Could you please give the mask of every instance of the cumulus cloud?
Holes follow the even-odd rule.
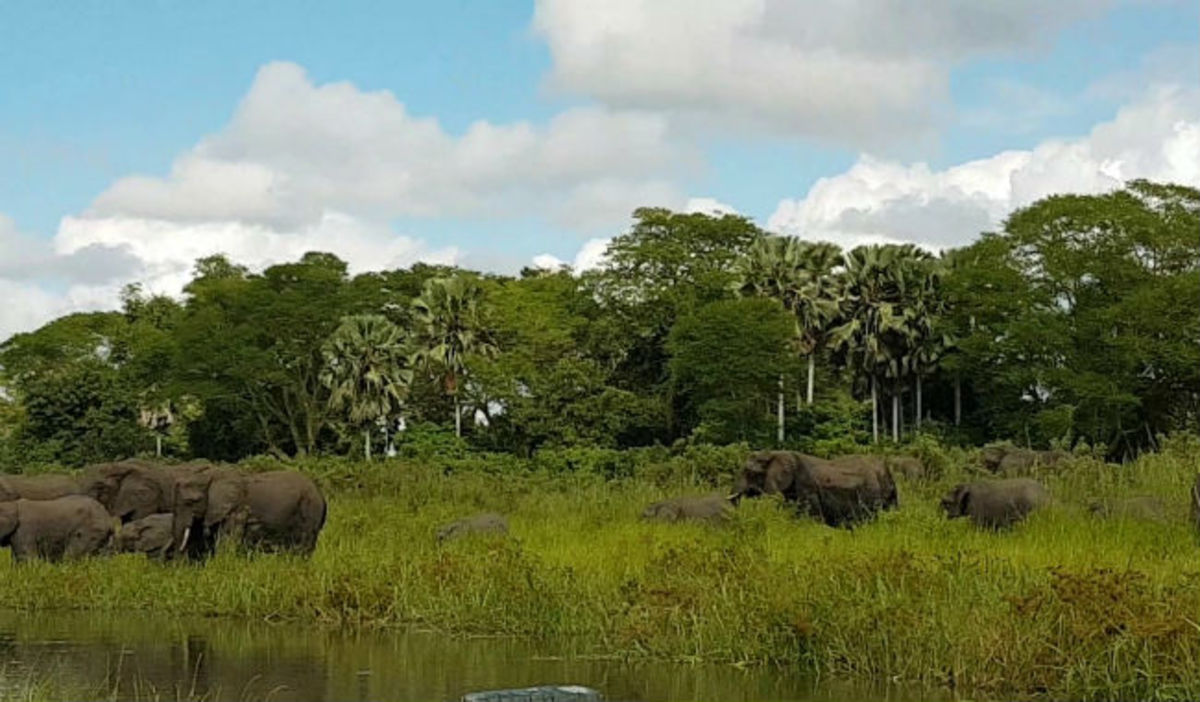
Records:
[[[76,217],[64,217],[55,240],[56,249],[62,256],[71,256],[99,247],[123,247],[139,262],[137,277],[151,291],[176,295],[188,281],[196,258],[222,252],[233,260],[257,269],[298,258],[308,251],[331,251],[347,262],[352,272],[407,266],[418,260],[440,263],[454,263],[459,254],[454,247],[431,251],[422,242],[394,234],[387,226],[375,225],[345,214],[326,212],[317,223],[292,230],[279,230],[266,225],[225,220],[185,223],[159,219]]]
[[[1121,187],[1128,179],[1145,178],[1200,186],[1200,88],[1161,85],[1152,88],[1139,99],[1119,110],[1113,120],[1097,125],[1085,138],[1047,141],[1030,150],[1006,152],[936,171],[923,163],[905,164],[864,156],[844,174],[818,180],[803,198],[782,200],[768,222],[768,229],[816,240],[830,240],[849,248],[864,243],[911,242],[935,249],[967,244],[982,231],[998,226],[1008,213],[1047,195],[1066,192],[1097,193]]]
[[[688,199],[683,208],[683,211],[690,214],[697,213],[718,216],[731,214],[735,215],[740,213],[734,207],[725,203],[709,197],[693,197]]]
[[[1112,4],[1109,0],[979,2],[975,0],[934,0],[921,4],[919,12],[905,1],[798,3],[787,0],[735,0],[699,3],[686,0],[613,0],[599,4],[560,0],[537,0],[533,29],[546,39],[554,62],[549,84],[561,90],[587,95],[617,107],[651,109],[861,145],[887,142],[924,133],[946,103],[948,72],[955,63],[969,58],[1037,49],[1060,27]]]
[[[629,204],[645,197],[664,199],[674,195],[662,180],[687,165],[690,153],[668,139],[666,119],[661,115],[635,110],[615,111],[600,107],[582,107],[561,112],[542,126],[524,121],[501,125],[479,120],[460,135],[451,135],[434,119],[415,115],[391,93],[364,91],[349,83],[314,84],[299,65],[277,62],[262,67],[228,125],[178,158],[166,178],[138,176],[119,180],[97,198],[86,216],[173,221],[238,221],[280,228],[312,226],[331,210],[379,220],[395,217],[510,216],[548,208],[556,219],[589,225],[599,220],[627,217]]]
[[[671,181],[699,158],[688,148],[670,140],[665,116],[643,111],[585,107],[566,110],[542,124],[522,121],[504,125],[478,120],[459,135],[447,132],[436,119],[415,115],[391,93],[365,91],[349,83],[315,84],[299,65],[280,62],[262,66],[228,124],[177,157],[165,177],[135,175],[119,179],[97,196],[85,212],[63,218],[52,241],[21,236],[7,220],[0,219],[0,277],[6,293],[27,301],[28,313],[10,313],[0,332],[22,329],[67,310],[115,305],[121,284],[137,279],[154,293],[178,294],[189,278],[195,259],[220,252],[256,270],[316,250],[335,252],[355,271],[406,266],[418,260],[450,264],[464,259],[454,246],[436,249],[419,240],[397,234],[389,222],[397,218],[489,218],[541,214],[550,223],[584,236],[624,224],[633,208],[644,205],[679,207],[684,200]]]

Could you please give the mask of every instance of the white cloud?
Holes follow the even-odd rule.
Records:
[[[733,123],[856,144],[885,144],[926,132],[946,103],[948,72],[955,62],[978,56],[1036,50],[1063,25],[1113,4],[1108,0],[1089,0],[980,2],[976,0],[929,0],[915,10],[912,3],[899,0],[799,3],[788,0],[728,0],[721,2],[694,2],[690,0],[612,0],[602,3],[582,3],[571,0],[537,0],[533,29],[546,39],[554,62],[549,84],[561,90],[592,96],[611,106],[655,109],[721,123]]]
[[[233,260],[256,269],[298,258],[308,251],[330,251],[346,261],[352,272],[402,267],[419,260],[453,264],[459,253],[453,248],[431,251],[421,242],[395,234],[385,226],[377,226],[344,214],[328,212],[315,224],[292,230],[278,230],[263,224],[223,221],[184,223],[160,220],[119,217],[66,217],[61,224],[55,242],[58,253],[68,256],[95,246],[124,246],[141,262],[137,277],[151,291],[177,295],[189,279],[195,259],[216,253],[224,253]]]
[[[588,240],[582,245],[569,265],[575,273],[579,273],[598,268],[604,265],[607,248],[612,241],[612,237],[597,237]],[[552,270],[568,264],[557,257],[549,254],[541,254],[533,258],[533,263],[535,267]]]
[[[712,198],[704,197],[693,197],[688,199],[683,208],[684,213],[698,213],[718,216],[732,214],[740,214],[734,207],[725,203]]]
[[[453,247],[434,250],[422,241],[396,234],[387,222],[398,217],[509,217],[537,212],[553,223],[585,235],[625,223],[634,207],[645,205],[679,206],[684,200],[670,180],[696,161],[694,153],[668,140],[666,117],[648,112],[590,107],[566,110],[544,124],[475,122],[460,135],[448,134],[435,119],[415,116],[389,92],[367,92],[347,83],[314,84],[301,67],[287,62],[264,65],[227,125],[178,157],[165,177],[137,175],[119,179],[97,197],[84,213],[63,218],[52,242],[20,235],[8,220],[0,218],[0,278],[4,293],[24,301],[20,310],[3,312],[0,333],[24,330],[66,311],[115,305],[121,284],[137,280],[154,293],[179,294],[197,258],[220,252],[256,270],[316,250],[332,252],[347,261],[352,271],[406,266],[418,260],[450,264],[472,256]]]
[[[689,152],[668,140],[665,117],[642,111],[614,111],[595,106],[563,111],[544,125],[521,122],[499,125],[479,120],[458,136],[447,133],[435,119],[415,116],[388,91],[366,92],[348,83],[313,84],[302,68],[292,63],[271,63],[262,68],[227,126],[178,158],[166,178],[138,176],[121,179],[97,198],[86,216],[173,221],[240,221],[284,229],[315,225],[327,211],[340,211],[375,220],[397,217],[485,217],[524,215],[538,209],[561,221],[575,222],[581,209],[583,225],[624,220],[637,197],[672,195],[663,180],[688,164]]]
[[[937,171],[922,163],[907,165],[864,156],[846,173],[818,180],[803,199],[784,199],[767,222],[770,229],[815,240],[830,240],[849,248],[862,243],[913,242],[934,249],[967,244],[982,231],[996,227],[1009,212],[1053,193],[1099,193],[1120,187],[1127,179],[1144,178],[1200,186],[1200,89],[1158,85],[1119,111],[1113,120],[1098,125],[1085,137],[1072,140],[1049,140],[1028,151],[1011,151]]]

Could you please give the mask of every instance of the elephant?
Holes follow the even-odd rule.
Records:
[[[1024,519],[1030,512],[1043,507],[1049,502],[1049,493],[1038,481],[1026,478],[989,480],[957,485],[941,500],[941,506],[949,520],[967,516],[977,526],[995,529],[1008,527]]]
[[[206,468],[208,464],[200,463],[165,466],[139,460],[129,460],[121,462],[97,465],[86,468],[80,482],[85,493],[101,502],[113,516],[126,523],[166,512],[171,512],[173,508],[175,483],[181,478]]]
[[[1098,517],[1116,517],[1163,523],[1166,519],[1165,514],[1167,509],[1163,500],[1157,497],[1144,495],[1106,501],[1094,501],[1088,505],[1089,512]]]
[[[1071,456],[1069,453],[1059,450],[1042,451],[1018,447],[999,445],[986,447],[981,451],[981,456],[984,467],[990,472],[1005,475],[1017,475],[1026,474],[1036,467],[1053,467]]]
[[[667,522],[698,521],[717,523],[727,521],[732,514],[733,506],[730,500],[722,495],[709,495],[705,496],[681,496],[657,502],[647,506],[641,515],[641,519]]]
[[[926,477],[927,472],[924,464],[919,458],[911,456],[898,455],[885,457],[885,464],[893,474],[900,474],[909,480],[918,480]]]
[[[22,499],[0,503],[0,547],[11,546],[14,561],[20,562],[34,557],[54,561],[98,554],[110,547],[113,534],[113,520],[104,507],[92,498],[81,495],[68,495],[50,500],[34,500]]]
[[[214,466],[207,466],[178,475],[174,488],[172,535],[175,548],[193,558],[202,558],[214,553],[218,538],[230,538],[249,548],[292,551],[307,556],[315,550],[319,533],[326,522],[327,506],[324,498],[312,479],[296,471],[279,471],[251,474]]]
[[[483,513],[452,522],[444,526],[438,530],[436,537],[438,544],[469,535],[476,534],[506,535],[508,531],[508,524],[506,519],[501,515],[494,513]]]
[[[172,526],[174,515],[168,512],[155,514],[131,521],[121,526],[114,539],[115,551],[122,552],[145,553],[147,557],[158,560],[169,560],[174,555]]]
[[[844,456],[832,461],[792,452],[780,451],[766,451],[752,454],[735,484],[732,500],[764,494],[780,494],[784,499],[796,504],[801,512],[819,519],[829,526],[851,526],[874,516],[878,511],[898,507],[898,496],[893,476],[880,458],[871,456]]]
[[[0,475],[0,502],[22,499],[45,501],[71,495],[85,494],[79,480],[72,475],[47,473],[32,475]]]

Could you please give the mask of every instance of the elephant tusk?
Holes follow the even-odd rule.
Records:
[[[181,541],[178,547],[178,551],[182,552],[186,546],[190,535],[191,528],[190,526],[185,528]]]

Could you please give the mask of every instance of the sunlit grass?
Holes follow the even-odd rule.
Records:
[[[312,560],[224,551],[203,566],[154,563],[133,555],[61,565],[34,563],[15,568],[0,556],[5,579],[0,606],[27,610],[57,608],[152,612],[376,626],[414,625],[443,631],[570,638],[581,653],[783,665],[839,677],[950,686],[976,695],[1044,695],[1077,699],[1200,698],[1200,547],[1186,516],[1186,490],[1200,456],[1191,449],[1155,455],[1121,468],[1081,460],[1061,474],[1045,478],[1056,498],[1053,507],[1008,532],[992,533],[941,517],[936,499],[964,474],[958,467],[933,483],[901,483],[901,509],[851,531],[796,519],[772,500],[745,501],[728,526],[645,524],[636,518],[644,505],[667,494],[712,489],[679,481],[605,481],[589,476],[504,475],[470,472],[444,476],[438,467],[397,464],[330,468],[323,476],[330,488],[330,521]],[[446,521],[483,510],[501,511],[511,519],[511,539],[473,538],[437,547],[433,533]],[[1100,496],[1159,494],[1169,507],[1163,522],[1095,518],[1086,512],[1087,502]],[[349,488],[346,471],[359,476]]]

